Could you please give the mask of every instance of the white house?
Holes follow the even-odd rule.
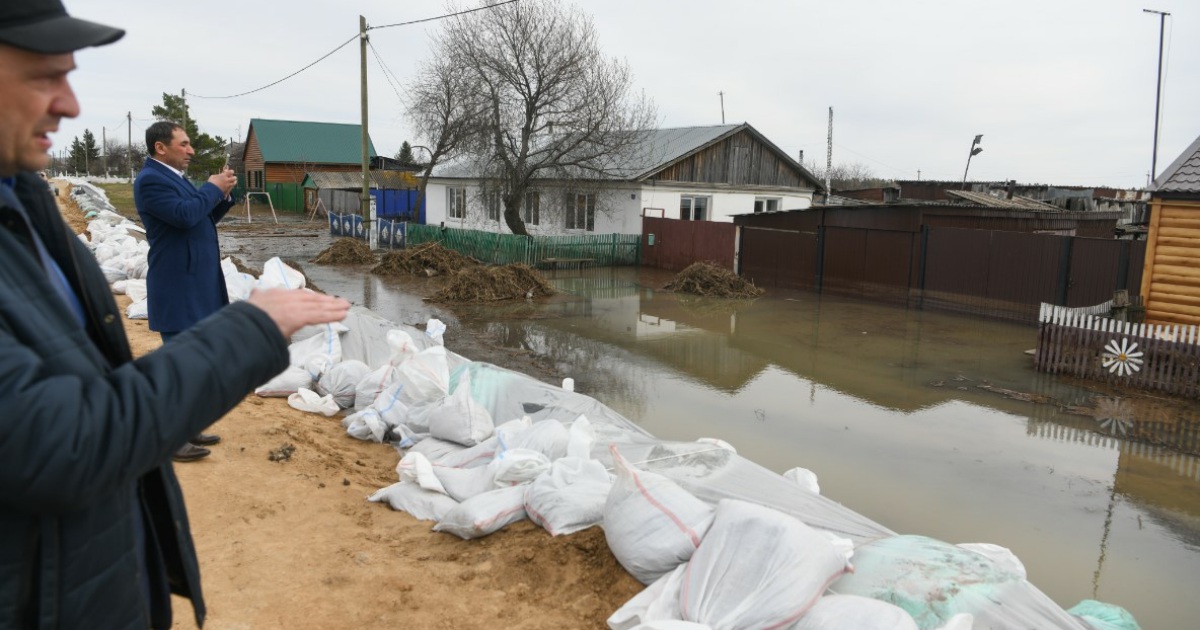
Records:
[[[744,124],[650,130],[632,154],[638,156],[621,173],[607,178],[568,182],[546,180],[526,196],[523,216],[528,232],[537,235],[640,233],[642,215],[682,219],[731,222],[733,214],[810,208],[815,190],[820,190],[820,182],[802,166],[748,124]],[[478,175],[460,163],[435,167],[426,191],[426,224],[507,232],[498,195],[487,193]]]

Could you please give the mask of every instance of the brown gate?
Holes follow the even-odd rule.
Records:
[[[732,223],[723,223],[704,221],[690,221],[642,216],[642,265],[677,271],[685,268],[694,262],[705,261],[713,262],[727,269],[733,270],[734,264],[736,228]]]
[[[794,289],[817,289],[819,245],[818,233],[766,228],[743,227],[741,238],[740,261],[740,274],[760,287],[774,287]]]

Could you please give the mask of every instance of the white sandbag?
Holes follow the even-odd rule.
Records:
[[[142,279],[134,278],[125,280],[125,294],[134,302],[146,300],[148,295],[146,284],[146,280]]]
[[[306,368],[295,366],[288,366],[284,371],[274,377],[269,381],[255,389],[255,394],[261,397],[285,397],[295,393],[302,388],[310,389],[313,385],[313,380]]]
[[[512,523],[526,518],[523,487],[514,486],[506,488],[495,489],[475,496],[462,502],[451,510],[433,527],[433,531],[447,532],[468,540],[488,535]]]
[[[637,625],[631,630],[713,630],[711,626],[704,624],[678,620],[663,620],[659,621],[654,621]]]
[[[526,510],[531,519],[554,536],[570,534],[598,524],[603,520],[604,504],[612,484],[610,477],[599,461],[569,457],[565,457],[553,462],[549,470],[528,485],[525,496]]]
[[[631,630],[635,628],[658,627],[649,625],[681,620],[679,600],[684,573],[687,569],[687,564],[682,564],[650,585],[628,601],[606,620],[610,630]]]
[[[287,265],[278,257],[273,257],[264,264],[262,273],[256,284],[256,288],[266,289],[271,288],[301,289],[305,287],[304,275],[299,271]]]
[[[790,630],[918,630],[918,626],[909,614],[895,605],[879,600],[859,596],[830,594],[820,598],[816,603]]]
[[[458,446],[458,450],[447,452],[436,458],[431,456],[431,460],[442,466],[458,468],[471,468],[487,466],[494,460],[498,446],[498,437],[494,435],[479,443],[469,447],[464,447],[460,444],[434,437],[430,439]]]
[[[708,444],[716,446],[736,454],[737,452],[736,448],[729,443],[718,438],[709,438],[705,437],[696,439],[696,443]]]
[[[314,356],[327,356],[332,364],[342,360],[342,351],[339,333],[349,330],[344,325],[335,322],[323,326],[320,333],[289,345],[289,364],[299,366],[305,366],[309,359]]]
[[[994,562],[1003,569],[1027,579],[1027,571],[1021,560],[1008,548],[990,543],[959,543],[958,547],[980,553]]]
[[[400,365],[397,371],[397,382],[403,385],[402,392],[403,401],[410,406],[424,402],[434,402],[446,396],[449,391],[449,369],[447,352],[443,346],[433,346],[414,355]]]
[[[444,333],[448,327],[440,319],[432,318],[427,321],[425,332],[427,336],[433,340],[439,346],[444,344]]]
[[[423,454],[410,451],[401,459],[396,468],[400,481],[407,481],[415,484],[425,489],[443,494],[448,494],[438,478],[434,473],[432,465]]]
[[[406,421],[409,417],[409,405],[402,399],[403,383],[395,382],[376,397],[370,408],[376,410],[384,422],[390,427],[394,427]],[[419,430],[427,430],[427,427],[423,428],[418,427]]]
[[[816,602],[832,582],[844,574],[850,567],[848,557],[837,549],[827,536],[791,516],[766,507],[738,500],[724,499],[718,503],[712,523],[688,564],[680,596],[680,611],[683,619],[708,624],[716,628],[754,628],[785,627],[801,618]]]
[[[337,414],[340,410],[337,404],[330,395],[322,396],[313,391],[306,388],[301,388],[287,397],[289,406],[301,411],[316,413],[329,417]]]
[[[460,502],[496,489],[495,480],[495,469],[491,466],[486,466],[471,468],[456,468],[434,465],[431,470],[437,478],[445,493]]]
[[[347,435],[356,439],[381,443],[386,439],[391,428],[381,418],[378,411],[372,408],[368,408],[354,413],[342,419],[342,425],[346,430]]]
[[[586,459],[590,458],[592,446],[596,438],[595,429],[585,415],[579,415],[571,424],[568,430],[568,436],[567,457]]]
[[[513,448],[500,452],[489,466],[494,472],[494,484],[499,487],[519,485],[531,482],[549,469],[552,461],[543,453],[529,449],[517,449]]]
[[[222,272],[230,302],[234,302],[247,299],[256,286],[257,280],[253,275],[239,271],[230,258],[226,257],[221,262]]]
[[[470,380],[470,372],[464,372],[453,393],[443,398],[440,404],[430,411],[428,418],[430,436],[468,446],[476,445],[490,437],[494,431],[493,419],[487,409],[471,397]]]
[[[428,458],[431,462],[436,462],[441,464],[443,458],[468,449],[461,445],[450,442],[430,437],[418,442],[409,449],[408,452],[417,452],[422,454]],[[478,448],[478,446],[470,448]]]
[[[112,283],[110,287],[113,294],[117,295],[121,295],[125,294],[125,288],[129,280],[119,280]]]
[[[366,374],[356,385],[355,389],[354,408],[359,409],[364,409],[372,406],[381,393],[396,382],[396,367],[389,364],[376,369]]]
[[[378,490],[367,498],[370,502],[385,502],[395,510],[406,512],[419,520],[440,521],[459,503],[442,493],[426,490],[414,483],[402,481]]]
[[[508,449],[525,449],[540,452],[552,461],[566,456],[569,439],[568,429],[559,421],[551,418],[534,424],[521,431],[497,433],[500,438],[500,448],[501,452]]]
[[[712,522],[713,508],[665,477],[652,472],[638,470],[628,463],[614,445],[610,449],[615,464],[616,477],[604,508],[604,532],[609,548],[623,567],[644,584],[651,584],[690,559]]]
[[[795,482],[802,487],[815,494],[820,494],[820,488],[816,474],[809,470],[801,467],[796,467],[782,473],[785,478]]]
[[[126,317],[129,319],[148,319],[148,300],[142,300],[140,301],[131,303],[126,310]]]
[[[329,367],[320,377],[316,384],[316,391],[323,395],[331,395],[340,408],[345,409],[353,407],[355,402],[356,390],[359,381],[370,372],[370,368],[364,362],[353,360],[344,360]]]

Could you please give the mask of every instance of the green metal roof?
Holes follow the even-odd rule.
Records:
[[[362,163],[361,148],[362,127],[358,124],[347,124],[263,119],[251,119],[251,127],[256,137],[265,162],[300,162],[334,164],[358,164]],[[368,137],[368,150],[370,158],[376,156],[373,144]]]

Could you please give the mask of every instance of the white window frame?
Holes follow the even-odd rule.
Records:
[[[568,197],[570,203],[565,212],[566,217],[565,228],[569,230],[574,230],[595,232],[595,214],[596,196],[592,193],[576,193]]]
[[[697,220],[704,221],[711,220],[712,204],[712,197],[703,195],[681,195],[680,202],[680,220]],[[698,200],[704,200],[703,209],[706,216],[697,218],[696,213],[696,205]],[[687,216],[685,218],[685,203]]]
[[[530,190],[525,193],[523,203],[524,207],[522,215],[523,220],[526,225],[539,225],[540,219],[540,193],[535,190]]]
[[[775,212],[781,209],[782,203],[782,198],[778,197],[756,197],[755,199],[753,213],[770,212]]]
[[[499,222],[501,218],[501,198],[499,192],[490,192],[485,195],[483,200],[486,210],[487,220]]]
[[[465,219],[466,209],[466,187],[447,187],[447,219]]]

